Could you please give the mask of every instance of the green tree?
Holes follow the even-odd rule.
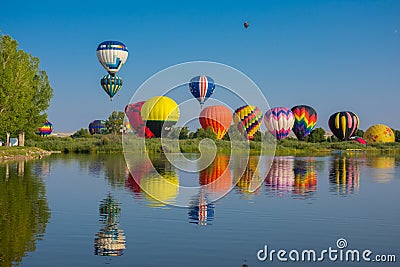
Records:
[[[217,135],[216,135],[211,127],[209,127],[205,130],[202,128],[197,129],[197,130],[194,135],[194,137],[200,139],[209,138],[213,140],[215,140],[217,139]]]
[[[106,122],[106,126],[108,133],[115,134],[115,135],[120,133],[123,131],[123,127],[125,115],[124,112],[120,111],[113,111],[111,115],[108,118]]]
[[[393,128],[393,130],[395,134],[395,142],[400,142],[400,130],[394,130]]]
[[[186,125],[184,128],[183,126],[180,130],[179,135],[179,139],[188,139],[189,137],[189,129]]]
[[[28,137],[34,135],[38,128],[47,118],[46,110],[48,109],[53,94],[53,90],[50,85],[46,72],[39,69],[39,59],[19,49],[17,42],[7,35],[2,35],[0,39],[0,135],[3,139],[7,134],[15,135],[25,133]]]
[[[76,132],[72,135],[70,136],[73,138],[85,138],[90,137],[90,133],[89,133],[88,129],[84,128],[82,128]]]
[[[364,131],[360,129],[357,129],[353,135],[354,136],[363,137],[364,135]]]
[[[325,130],[322,128],[317,128],[313,130],[307,138],[307,141],[313,143],[322,142],[326,141],[325,134]]]
[[[259,131],[257,131],[254,135],[252,141],[256,141],[258,142],[262,141],[262,133]]]

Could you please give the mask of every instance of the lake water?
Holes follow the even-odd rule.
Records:
[[[400,158],[390,155],[372,156],[360,155],[313,157],[276,157],[268,176],[261,178],[261,187],[255,191],[248,190],[248,176],[260,173],[255,166],[247,165],[240,180],[234,169],[230,170],[223,155],[217,158],[213,166],[199,173],[187,173],[178,171],[161,159],[155,158],[154,162],[171,183],[166,184],[161,180],[144,175],[135,179],[129,173],[122,155],[56,155],[37,161],[0,163],[0,266],[54,267],[75,266],[241,266],[246,259],[248,266],[372,266],[399,266],[400,256]],[[323,249],[336,248],[338,257],[347,250],[372,251],[371,260],[377,255],[386,256],[395,255],[397,263],[367,262],[330,261],[326,253],[323,262],[280,262],[275,253],[272,264],[269,258],[261,262],[256,256],[265,257],[263,250],[267,244],[269,250],[285,250],[287,259],[290,251],[314,250],[319,254]],[[177,182],[181,185],[206,184],[221,174],[221,170],[227,170],[219,182],[214,184],[210,191],[224,191],[233,183],[238,182],[230,193],[214,203],[207,203],[202,195],[192,201],[189,208],[175,207],[164,203],[173,204],[179,196],[178,191],[169,185]],[[347,242],[347,247],[338,247],[337,241]],[[152,197],[145,194],[143,189],[151,193]],[[164,202],[160,203],[155,200],[154,196]]]

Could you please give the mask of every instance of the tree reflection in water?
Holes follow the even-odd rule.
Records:
[[[27,253],[35,251],[36,247],[36,241],[43,238],[50,215],[49,209],[46,196],[46,189],[44,181],[36,174],[32,170],[31,162],[20,161],[0,164],[0,266],[5,267],[19,264]]]

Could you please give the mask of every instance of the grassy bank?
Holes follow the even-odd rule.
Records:
[[[33,159],[40,158],[44,156],[47,156],[51,154],[51,152],[35,147],[9,147],[11,148],[0,147],[0,160],[16,160]]]
[[[60,138],[56,137],[38,138],[26,142],[27,146],[39,148],[50,151],[60,151],[66,153],[122,153],[122,137],[118,135],[95,135],[84,138]],[[366,147],[354,142],[329,142],[311,143],[290,139],[287,139],[277,142],[276,151],[276,155],[318,155],[329,154],[334,150],[361,149],[373,153],[391,153],[400,154],[400,143],[378,144],[373,144]],[[166,151],[171,152],[179,152],[179,148],[177,147],[176,143],[166,142],[162,144],[160,139],[146,139],[146,151],[155,152],[161,152],[163,146]],[[179,140],[179,144],[181,152],[186,153],[198,153],[201,140],[197,139],[187,139],[185,140]],[[218,152],[227,153],[231,152],[231,145],[229,141],[217,140],[215,142]],[[129,142],[128,149],[134,151],[143,150],[143,139],[134,139]],[[251,142],[250,143],[251,153],[260,153],[262,142]],[[246,149],[246,146],[234,146],[233,151],[242,151]],[[212,144],[204,144],[205,149],[211,149]]]

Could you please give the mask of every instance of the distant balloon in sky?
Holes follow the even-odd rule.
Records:
[[[178,121],[180,116],[180,112],[178,104],[172,99],[168,97],[164,96],[155,96],[146,101],[143,105],[141,110],[141,114],[143,121],[145,121],[147,126],[156,137],[161,137],[163,131],[167,132],[170,131],[172,126]]]
[[[122,80],[119,76],[115,75],[114,76],[109,74],[107,75],[105,75],[100,81],[100,83],[104,91],[110,96],[110,100],[112,100],[114,96],[121,88],[123,84]]]
[[[145,124],[143,120],[141,115],[141,111],[142,107],[146,101],[142,101],[132,104],[128,104],[125,108],[125,113],[128,118],[130,124],[132,128],[136,133],[139,137],[143,137],[150,138],[154,137],[154,135],[151,131]]]
[[[328,121],[328,125],[332,133],[339,139],[344,141],[345,140],[349,140],[349,139],[355,132],[358,128],[359,124],[359,119],[357,115],[352,112],[348,111],[344,111],[342,112],[338,112],[331,115]]]
[[[312,107],[304,105],[298,105],[300,106],[296,106],[291,109],[294,115],[295,119],[294,124],[292,130],[298,139],[299,140],[305,140],[305,137],[309,135],[314,128],[316,124],[318,117],[316,112]]]
[[[249,22],[245,21],[247,22],[244,22],[244,27],[247,29],[249,26]]]
[[[52,123],[46,120],[42,126],[38,129],[39,133],[39,135],[43,136],[47,136],[51,134],[53,129]]]
[[[197,76],[191,79],[189,83],[189,85],[190,91],[195,98],[200,102],[201,107],[202,107],[204,103],[213,93],[215,88],[215,84],[213,79],[210,77],[203,75],[201,76]]]
[[[260,127],[260,126],[262,122],[263,115],[261,111],[258,107],[254,106],[246,105],[236,109],[236,110],[234,114],[234,121],[239,131],[246,139],[251,140],[255,137],[254,136]]]
[[[278,140],[286,138],[289,134],[293,126],[294,122],[294,116],[291,110],[287,108],[283,107],[277,107],[269,110],[265,113],[264,118],[264,122],[268,131],[278,139]]]
[[[217,139],[222,139],[228,130],[231,124],[232,120],[232,113],[230,109],[222,105],[217,106],[209,106],[202,110],[199,116],[199,120],[201,125],[203,129],[208,129],[206,128],[211,127],[213,131],[217,136]]]
[[[126,61],[128,57],[128,50],[126,46],[122,43],[118,41],[104,41],[98,45],[96,52],[99,61],[109,74],[114,75],[119,71],[122,66]]]
[[[106,121],[102,120],[95,120],[91,122],[88,127],[89,132],[91,135],[96,134],[104,134],[106,131]]]

